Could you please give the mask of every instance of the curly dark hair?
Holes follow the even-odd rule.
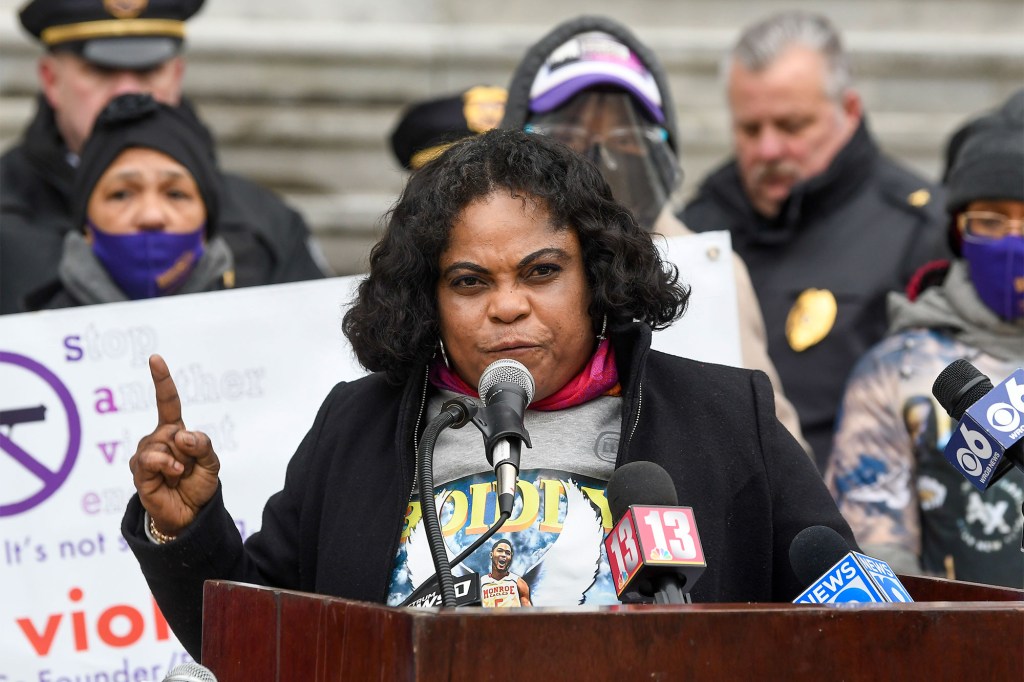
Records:
[[[344,317],[343,329],[360,363],[370,371],[385,371],[390,382],[403,383],[428,362],[438,345],[439,329],[436,295],[440,258],[446,247],[453,224],[468,205],[500,190],[535,199],[548,210],[553,224],[577,231],[592,299],[588,310],[597,330],[606,314],[611,325],[637,319],[655,329],[667,327],[684,313],[690,292],[678,279],[678,269],[662,260],[648,233],[641,229],[631,213],[613,200],[609,187],[594,164],[548,137],[512,130],[494,130],[457,143],[412,175],[389,216],[385,234],[371,251],[369,276],[360,284],[353,304]]]

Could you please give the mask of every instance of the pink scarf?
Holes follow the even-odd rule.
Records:
[[[608,340],[604,339],[600,343],[596,351],[582,371],[552,395],[530,404],[529,409],[541,411],[555,411],[587,402],[592,399],[603,395],[621,396],[621,388],[619,384],[614,352]],[[430,381],[435,387],[478,398],[478,392],[468,384],[445,364],[438,356],[432,364],[430,370]]]

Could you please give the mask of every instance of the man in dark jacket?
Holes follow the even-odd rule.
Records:
[[[48,49],[39,62],[40,93],[37,112],[21,141],[0,158],[0,314],[24,311],[25,296],[56,281],[64,236],[80,227],[72,225],[70,199],[78,155],[97,115],[112,97],[129,92],[150,92],[157,100],[173,105],[180,105],[184,62],[180,53],[186,20],[198,11],[204,0],[151,0],[133,7],[95,1],[33,0],[20,11],[22,26]],[[221,192],[221,233],[235,257],[234,286],[247,286],[322,278],[327,268],[302,217],[272,193],[240,177],[226,174]],[[210,155],[215,154],[212,136],[209,141]]]
[[[681,217],[695,231],[729,229],[734,247],[748,266],[767,326],[769,353],[800,416],[802,430],[822,466],[830,450],[833,424],[845,381],[853,364],[886,330],[885,297],[890,290],[902,289],[919,265],[944,253],[942,205],[935,187],[882,155],[867,129],[859,95],[850,87],[848,64],[836,29],[823,17],[803,12],[787,12],[769,18],[745,30],[726,65],[735,157],[707,177]]]

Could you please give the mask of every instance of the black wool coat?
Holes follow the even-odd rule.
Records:
[[[288,466],[284,487],[265,506],[261,530],[242,542],[218,492],[177,540],[160,546],[149,541],[143,532],[143,510],[137,496],[130,501],[121,527],[163,612],[178,638],[195,658],[200,654],[202,586],[205,579],[226,579],[381,603],[385,601],[413,484],[416,424],[425,425],[425,372],[400,387],[389,385],[379,373],[334,387]],[[674,479],[680,503],[693,508],[708,567],[690,592],[694,602],[767,602],[792,600],[803,588],[790,567],[788,550],[796,533],[819,523],[837,529],[854,548],[854,537],[810,460],[775,416],[773,389],[764,373],[703,363],[650,350],[650,328],[635,323],[611,335],[622,386],[622,430],[616,466],[643,459],[661,464]]]
[[[744,191],[736,162],[731,161],[708,176],[680,216],[696,232],[729,230],[733,247],[746,264],[763,313],[767,334],[768,352],[779,373],[786,394],[799,414],[801,427],[822,470],[830,452],[835,418],[847,378],[855,362],[885,335],[888,325],[886,299],[890,291],[902,291],[918,268],[927,261],[948,256],[945,233],[947,223],[940,188],[910,172],[880,153],[863,120],[856,133],[823,173],[795,187],[774,220],[756,214]],[[835,318],[824,337],[808,348],[794,348],[787,336],[787,322],[802,293],[812,289],[831,291],[836,304]]]

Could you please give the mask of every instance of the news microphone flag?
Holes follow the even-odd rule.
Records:
[[[841,559],[792,602],[795,603],[824,604],[837,603],[889,603],[912,602],[914,601],[886,562],[852,551]]]
[[[634,506],[629,507],[605,539],[605,547],[617,596],[622,599],[623,594],[646,576],[671,573],[685,579],[684,587],[692,585],[705,569],[706,565],[692,509],[688,507],[670,506]]]
[[[1010,448],[1020,447],[1024,433],[1024,369],[1017,369],[1002,382],[984,395],[968,408],[952,434],[944,450],[945,457],[971,484],[981,491],[985,490],[995,481],[997,470]]]

